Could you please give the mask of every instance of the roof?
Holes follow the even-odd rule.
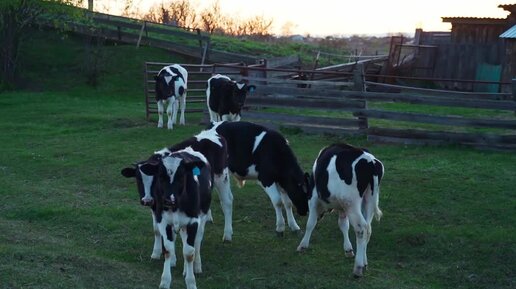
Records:
[[[453,24],[475,24],[480,25],[484,24],[493,25],[504,25],[508,24],[506,18],[500,18],[478,17],[441,17],[443,22],[449,22]]]
[[[499,7],[497,8],[501,8],[505,10],[510,12],[515,11],[516,11],[516,4],[502,4],[497,6]]]
[[[516,24],[509,29],[503,33],[499,36],[501,38],[505,38],[516,39]]]

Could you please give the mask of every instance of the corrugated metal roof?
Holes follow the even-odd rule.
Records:
[[[515,25],[503,33],[498,37],[502,38],[507,38],[516,39],[516,25]]]

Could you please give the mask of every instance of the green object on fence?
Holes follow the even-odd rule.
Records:
[[[477,67],[476,76],[476,80],[487,81],[494,81],[499,82],[501,78],[501,69],[502,69],[501,65],[493,65],[482,63]],[[499,93],[499,84],[476,83],[474,86],[474,91],[478,92],[482,92]]]

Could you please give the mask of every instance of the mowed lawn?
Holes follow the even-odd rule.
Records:
[[[373,223],[373,235],[368,249],[369,267],[364,278],[355,281],[351,275],[354,260],[345,258],[336,214],[326,214],[314,232],[310,250],[301,254],[294,251],[301,237],[290,233],[278,238],[274,231],[274,214],[268,198],[254,182],[249,182],[243,190],[233,186],[235,201],[233,243],[222,244],[223,219],[216,191],[212,205],[215,223],[208,224],[202,251],[204,273],[197,276],[198,288],[510,288],[515,286],[515,214],[516,155],[512,152],[483,151],[461,147],[428,147],[370,144],[361,139],[347,139],[351,143],[368,147],[385,165],[386,171],[380,198],[384,219]],[[93,90],[44,93],[3,93],[0,98],[0,288],[158,288],[163,262],[150,260],[153,239],[149,210],[140,206],[134,182],[119,175],[122,168],[145,158],[155,150],[180,141],[200,131],[200,115],[187,115],[187,126],[178,126],[172,131],[155,128],[155,122],[145,121],[142,97],[131,99]],[[339,137],[285,133],[304,168],[309,169],[319,150],[325,145],[346,139]],[[180,260],[179,267],[173,271],[173,288],[185,288]],[[307,217],[297,217],[299,224],[304,228]]]

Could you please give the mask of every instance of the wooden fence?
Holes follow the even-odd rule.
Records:
[[[290,75],[300,72],[299,70],[277,69],[269,69],[261,65],[250,66],[229,64],[215,64],[207,66],[185,65],[191,75],[201,76],[189,82],[188,103],[196,101],[203,104],[203,108],[194,111],[205,109],[205,95],[206,79],[215,73],[224,73],[236,79],[243,79],[257,85],[256,91],[248,96],[245,109],[242,113],[242,119],[276,127],[294,127],[309,132],[322,132],[349,135],[367,135],[369,140],[380,142],[393,142],[409,144],[430,144],[453,143],[501,149],[516,149],[516,102],[513,94],[501,93],[475,93],[422,89],[367,81],[359,64],[352,74],[332,71],[301,71],[307,73],[336,75],[339,81],[310,80],[297,80],[275,77],[279,71]],[[150,69],[154,66],[163,66],[163,63],[146,63],[146,101],[148,108],[147,117],[156,111],[150,106],[154,101],[148,75],[157,73],[158,68]],[[371,92],[373,87],[385,87],[397,93]],[[512,85],[516,87],[516,79]]]
[[[84,10],[84,13],[91,19],[91,23],[82,23],[70,21],[65,25],[72,31],[84,35],[95,37],[102,37],[109,40],[131,44],[136,46],[145,45],[151,46],[163,49],[188,57],[198,59],[200,64],[217,62],[226,63],[244,62],[248,64],[253,64],[259,62],[259,57],[226,52],[216,50],[211,47],[211,39],[210,35],[197,29],[193,29],[163,24],[131,18]],[[40,24],[49,27],[55,27],[56,23],[51,19],[40,19]]]

